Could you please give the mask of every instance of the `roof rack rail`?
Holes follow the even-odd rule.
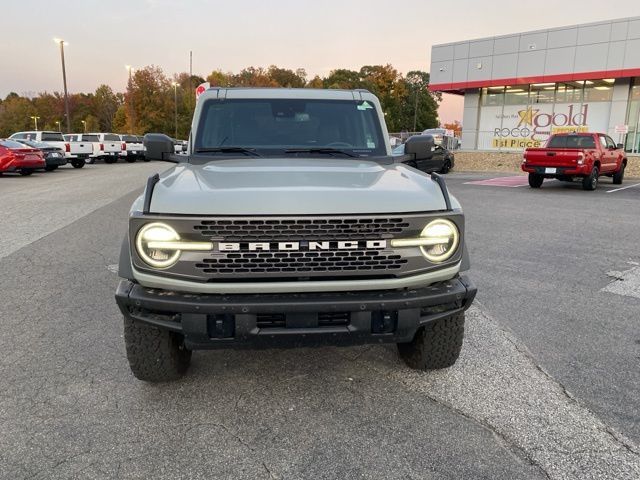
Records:
[[[431,175],[431,179],[438,184],[440,188],[445,201],[446,211],[453,211],[450,199],[444,178],[440,175],[432,171]]]

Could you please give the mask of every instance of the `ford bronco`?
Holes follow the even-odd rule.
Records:
[[[144,193],[133,204],[119,262],[120,281],[115,296],[124,318],[125,345],[131,370],[137,378],[148,381],[168,381],[184,375],[195,349],[251,347],[284,347],[396,343],[401,357],[414,369],[437,369],[453,366],[461,350],[464,331],[464,315],[477,293],[474,284],[461,273],[469,268],[462,209],[438,174],[428,175],[401,163],[408,154],[418,161],[432,152],[434,144],[432,135],[415,136],[406,144],[404,157],[393,157],[380,103],[370,91],[354,90],[211,88],[198,98],[186,155],[175,155],[172,138],[159,134],[147,134],[144,139],[147,158],[177,162],[175,167],[149,178]]]

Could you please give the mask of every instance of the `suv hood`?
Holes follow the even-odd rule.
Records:
[[[445,203],[439,186],[423,173],[401,164],[382,165],[375,162],[356,159],[248,158],[242,159],[216,160],[202,165],[182,163],[164,172],[154,189],[150,209],[151,213],[204,215],[304,215],[418,212],[445,210]],[[459,208],[458,202],[451,198],[453,208]]]

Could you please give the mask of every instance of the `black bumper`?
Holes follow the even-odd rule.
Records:
[[[45,156],[46,167],[47,166],[63,166],[67,164],[67,158],[63,156],[59,157],[57,157]]]
[[[411,341],[419,327],[466,310],[472,303],[477,290],[470,280],[463,276],[420,289],[405,290],[295,294],[213,295],[184,293],[147,288],[126,280],[120,281],[115,297],[122,314],[131,319],[184,335],[186,346],[191,349],[247,347],[288,347],[322,345],[352,345],[374,343],[395,343]]]

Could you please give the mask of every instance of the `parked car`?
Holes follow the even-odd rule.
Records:
[[[174,144],[174,152],[177,154],[182,154],[186,153],[188,142],[184,140],[174,139],[173,138]]]
[[[116,163],[123,149],[124,145],[120,139],[119,135],[111,133],[91,133],[88,135],[96,135],[99,141],[98,146],[98,151],[95,156],[95,159],[100,159],[109,164]]]
[[[626,155],[622,144],[616,144],[608,135],[601,133],[563,133],[551,135],[544,148],[527,148],[524,153],[521,167],[523,171],[528,173],[529,185],[533,188],[540,188],[545,178],[555,178],[559,180],[571,182],[576,178],[581,179],[583,190],[596,190],[599,176],[605,175],[613,178],[613,184],[622,184],[627,161]]]
[[[83,134],[75,133],[73,134],[68,134],[64,135],[65,140],[71,142],[75,142],[90,143],[92,147],[92,151],[90,155],[86,160],[86,164],[93,164],[100,155],[100,140],[97,134]]]
[[[66,165],[67,161],[64,150],[60,148],[47,143],[30,140],[16,140],[23,145],[40,150],[43,154],[46,163],[45,170],[50,171],[56,170],[58,167]]]
[[[425,173],[437,172],[445,174],[455,167],[455,156],[451,151],[439,145],[434,145],[434,148],[430,155],[425,158],[418,160],[410,158],[402,162]],[[393,156],[405,156],[405,143],[394,148],[392,151]],[[407,143],[411,140],[411,138],[424,136],[423,134],[408,138]]]
[[[49,131],[23,131],[14,133],[10,138],[16,140],[32,140],[40,142],[44,142],[64,150],[65,156],[71,163],[74,168],[80,168],[84,167],[86,161],[90,156],[92,152],[92,147],[85,142],[73,142],[65,140],[61,132]]]
[[[135,162],[138,158],[143,158],[143,145],[142,138],[137,136],[131,135],[120,135],[121,142],[125,145],[125,148],[121,150],[120,157],[131,163]]]
[[[41,151],[35,148],[29,147],[17,141],[9,139],[0,139],[0,173],[17,172],[24,176],[31,175],[35,170],[45,168],[46,164],[45,160]]]

